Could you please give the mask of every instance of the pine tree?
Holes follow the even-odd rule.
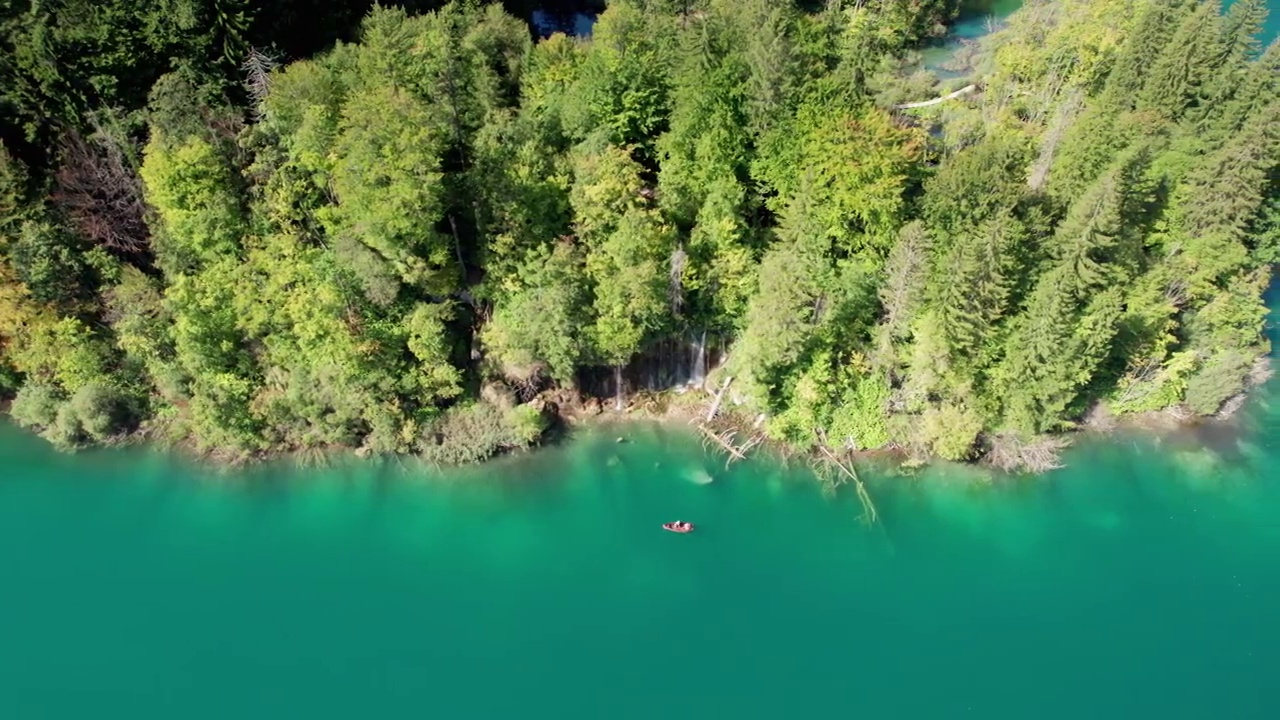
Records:
[[[667,318],[670,269],[668,263],[675,245],[673,229],[653,210],[634,208],[625,213],[607,238],[589,247],[586,266],[588,275],[594,282],[594,308],[596,316],[594,344],[598,357],[608,365],[625,364],[656,331],[660,330]]]
[[[910,323],[923,304],[928,281],[931,240],[922,223],[916,221],[904,226],[886,261],[885,280],[880,293],[880,298],[884,311],[883,323],[890,338],[899,339],[906,337]]]
[[[685,289],[693,294],[691,315],[698,315],[696,321],[704,327],[718,327],[728,330],[736,326],[744,314],[750,297],[754,290],[759,260],[759,251],[755,244],[756,236],[743,220],[745,189],[735,181],[722,181],[711,185],[689,239]]]
[[[1179,24],[1180,19],[1192,11],[1194,5],[1186,0],[1153,0],[1144,4],[1135,25],[1120,48],[1105,83],[1100,99],[1101,105],[1111,111],[1122,111],[1132,109],[1137,102],[1139,94],[1151,73],[1153,59],[1162,56]]]
[[[650,165],[655,158],[654,141],[665,128],[669,111],[670,69],[674,54],[672,47],[674,21],[670,16],[646,13],[628,1],[613,2],[597,19],[593,27],[593,38],[562,114],[571,137],[581,140],[599,131],[612,144],[634,147],[638,158]]]
[[[1142,147],[1137,147],[1116,160],[1111,170],[1092,185],[1071,207],[1066,217],[1056,231],[1049,247],[1058,266],[1070,268],[1064,282],[1073,288],[1074,296],[1082,301],[1098,290],[1126,279],[1138,271],[1142,255],[1141,243],[1146,199],[1146,184],[1142,177],[1149,161],[1149,153]]]
[[[791,34],[795,19],[793,5],[786,0],[718,0],[717,8],[723,7],[728,10],[727,15],[733,20],[748,72],[744,88],[746,95],[747,127],[757,136],[771,129],[775,124],[781,111],[787,106],[797,83],[793,42]]]
[[[1194,291],[1206,295],[1214,293],[1213,285],[1249,262],[1245,233],[1262,207],[1267,194],[1272,190],[1273,175],[1280,160],[1280,99],[1253,113],[1246,121],[1241,132],[1218,151],[1204,158],[1189,173],[1175,194],[1175,234],[1190,270]]]
[[[924,217],[932,229],[945,235],[970,232],[989,220],[1014,206],[1025,192],[1026,164],[1030,158],[1029,147],[1025,140],[1015,135],[998,133],[947,158],[935,175],[925,183],[925,195],[922,202]]]
[[[1280,37],[1269,45],[1261,56],[1246,65],[1234,79],[1228,77],[1221,83],[1224,92],[1211,108],[1197,130],[1196,136],[1204,150],[1210,152],[1219,148],[1243,129],[1247,119],[1280,94]]]
[[[689,26],[682,30],[680,60],[674,71],[670,128],[659,140],[661,170],[659,188],[663,208],[680,226],[689,227],[714,183],[736,181],[747,178],[750,139],[746,126],[744,87],[747,70],[739,55],[729,47],[728,22],[717,14],[706,14],[689,20]]]
[[[732,360],[735,373],[741,376],[746,390],[761,407],[772,407],[776,389],[782,376],[802,358],[811,343],[824,309],[824,294],[832,282],[831,264],[827,257],[829,242],[825,238],[812,196],[802,188],[785,212],[778,230],[779,240],[765,254],[760,263],[758,290],[749,302],[744,324]]]
[[[1083,309],[1078,309],[1071,267],[1061,266],[1043,276],[1010,338],[1005,361],[997,372],[999,396],[1003,399],[1005,421],[1012,428],[1025,433],[1033,434],[1060,429],[1065,420],[1065,415],[1108,354],[1122,308],[1122,297],[1119,288],[1112,288],[1093,296]]]
[[[977,365],[987,339],[1008,308],[1011,286],[1010,276],[1015,267],[1012,251],[1020,244],[1022,229],[1015,219],[1005,216],[988,221],[981,229],[957,238],[939,265],[938,296],[934,302],[955,365]]]
[[[1139,96],[1138,110],[1149,110],[1169,119],[1178,119],[1188,108],[1199,105],[1212,95],[1214,81],[1225,59],[1219,2],[1215,0],[1200,0],[1194,11],[1184,17],[1170,40],[1153,63],[1148,77]]]
[[[1225,50],[1233,64],[1240,64],[1255,59],[1261,47],[1260,37],[1269,13],[1267,0],[1235,0],[1228,9],[1222,24]]]

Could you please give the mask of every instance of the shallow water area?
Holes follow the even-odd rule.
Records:
[[[762,460],[726,466],[683,430],[645,424],[579,435],[563,446],[447,474],[397,462],[341,461],[305,469],[281,462],[227,474],[143,448],[62,456],[8,425],[0,431],[0,563],[7,579],[0,600],[0,713],[8,717],[82,717],[108,706],[141,718],[436,713],[473,717],[642,717],[672,709],[744,718],[859,710],[892,717],[1125,717],[1156,712],[1168,717],[1271,717],[1270,675],[1280,660],[1280,628],[1272,611],[1280,597],[1280,490],[1273,475],[1247,459],[1196,465],[1155,437],[1083,443],[1069,454],[1069,468],[1041,479],[994,477],[965,468],[936,468],[908,477],[876,477],[871,484],[883,522],[868,529],[852,498],[825,498],[803,469]],[[677,518],[699,524],[692,536],[664,533],[658,525]],[[1278,453],[1273,442],[1253,438],[1268,462]]]

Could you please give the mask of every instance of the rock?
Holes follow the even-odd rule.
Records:
[[[602,411],[601,405],[599,400],[595,398],[589,398],[583,405],[583,410],[585,414],[592,415],[599,415]]]
[[[516,400],[514,391],[504,383],[500,381],[493,381],[482,386],[481,391],[481,398],[485,401],[495,406],[504,410],[508,410],[515,406]]]
[[[372,452],[370,447],[363,446],[355,449],[354,453],[356,457],[364,459],[370,456]]]
[[[625,442],[625,438],[621,437],[617,437],[615,441],[617,443],[623,443]]]
[[[539,395],[523,405],[537,412],[544,422],[550,425],[556,423],[562,419],[559,413],[559,406],[555,402]]]

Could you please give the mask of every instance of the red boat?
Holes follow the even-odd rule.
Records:
[[[661,526],[666,530],[677,533],[688,533],[694,531],[694,526],[692,523],[681,521],[677,521],[673,522],[665,523]]]

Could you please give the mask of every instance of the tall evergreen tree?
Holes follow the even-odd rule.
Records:
[[[1220,4],[1217,0],[1200,0],[1194,10],[1183,18],[1170,40],[1155,59],[1139,96],[1138,109],[1150,111],[1169,119],[1177,119],[1189,108],[1198,106],[1208,100],[1214,93],[1213,85],[1225,59],[1223,34],[1221,29]]]

